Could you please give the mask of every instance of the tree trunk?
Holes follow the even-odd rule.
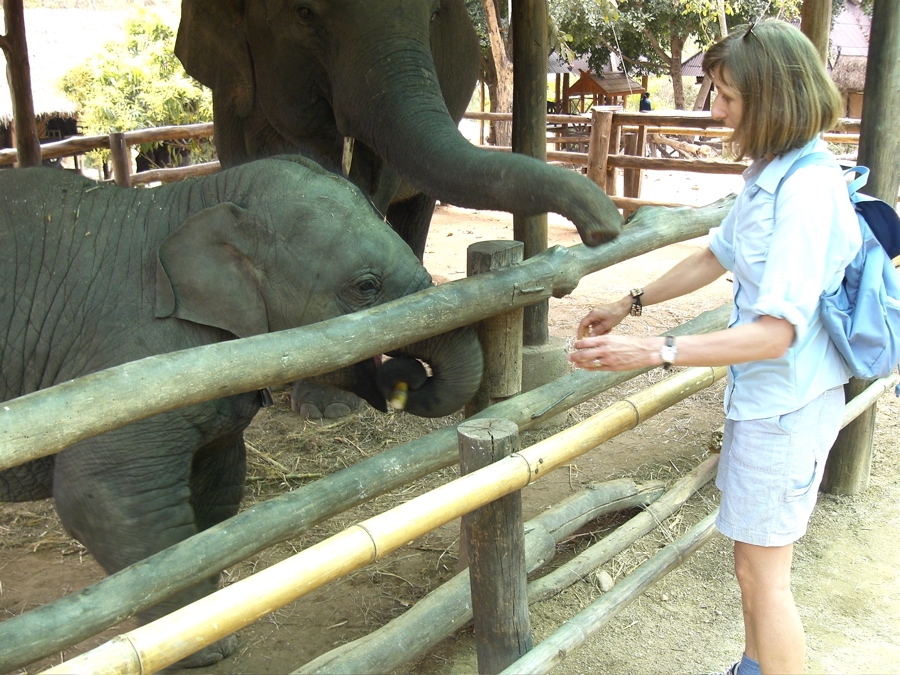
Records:
[[[801,7],[801,30],[813,44],[818,52],[823,64],[827,63],[832,17],[832,0],[803,0]]]
[[[7,75],[12,97],[15,137],[15,146],[18,152],[17,167],[41,166],[41,149],[37,134],[32,94],[30,69],[25,31],[23,0],[2,0],[6,24],[6,35],[0,36],[0,46],[3,50],[7,61]]]
[[[670,70],[673,87],[674,104],[676,109],[681,110],[685,110],[685,98],[681,67],[684,44],[684,39],[673,30],[670,39]]]
[[[500,12],[497,4],[498,0],[482,0],[491,46],[491,57],[487,64],[491,112],[512,112],[513,96],[513,71],[509,35],[505,39],[500,23]],[[507,121],[492,121],[489,143],[501,146],[511,146],[512,124]]]

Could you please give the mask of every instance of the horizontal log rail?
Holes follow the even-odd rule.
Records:
[[[727,368],[716,368],[689,368],[615,403],[591,417],[547,439],[355,525],[288,558],[151,623],[121,635],[95,649],[48,670],[47,674],[110,673],[154,673],[322,586],[378,560],[427,533],[501,497],[521,489],[571,461],[724,377]]]
[[[209,137],[213,135],[213,123],[199,123],[197,124],[168,126],[149,129],[135,130],[124,132],[124,136],[127,144],[131,145],[168,140],[176,140]],[[109,135],[95,135],[91,136],[75,137],[64,140],[40,145],[43,159],[63,157],[84,153],[99,149],[110,149]],[[17,160],[17,151],[13,148],[0,150],[0,165],[7,165],[14,164]]]
[[[340,471],[243,511],[234,517],[83,589],[0,623],[0,673],[14,670],[82,641],[231,566],[283,540],[299,536],[325,520],[457,462],[458,458],[456,426],[449,426],[373,456]],[[529,429],[653,368],[635,371],[614,373],[578,370],[545,385],[493,405],[476,414],[473,418],[502,418],[516,423],[521,430]],[[708,311],[667,333],[674,335],[700,334],[726,328],[732,309],[730,304]]]
[[[611,243],[592,249],[583,246],[555,247],[517,266],[443,284],[374,308],[308,326],[149,357],[92,374],[4,402],[0,408],[0,469],[52,454],[76,442],[162,412],[213,399],[327,373],[432,336],[493,316],[501,308],[506,311],[570,293],[585,275],[668,244],[697,237],[722,221],[733,201],[726,198],[705,207],[665,209],[649,207],[636,215],[624,233]]]

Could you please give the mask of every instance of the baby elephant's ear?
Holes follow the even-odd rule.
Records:
[[[260,291],[256,265],[247,255],[246,237],[248,212],[231,203],[221,203],[198,213],[190,218],[164,240],[158,252],[155,317],[160,318],[173,317],[223,329],[240,338],[263,333],[269,330],[265,304]]]

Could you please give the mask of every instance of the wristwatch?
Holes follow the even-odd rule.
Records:
[[[640,316],[642,312],[642,304],[641,297],[644,292],[644,288],[635,288],[630,291],[632,302],[630,313],[631,316]]]
[[[670,370],[677,356],[677,348],[675,345],[675,340],[673,336],[666,336],[665,343],[661,348],[659,353],[663,363],[663,368],[666,370]]]

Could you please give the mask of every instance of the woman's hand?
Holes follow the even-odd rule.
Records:
[[[660,350],[664,343],[664,337],[639,338],[624,336],[601,335],[593,337],[587,337],[577,340],[574,344],[576,351],[568,355],[569,361],[578,368],[595,371],[625,371],[660,365],[662,361]]]
[[[620,301],[598,306],[590,311],[582,320],[579,325],[576,338],[581,339],[586,337],[606,335],[628,315],[631,308],[632,300],[630,295]]]

